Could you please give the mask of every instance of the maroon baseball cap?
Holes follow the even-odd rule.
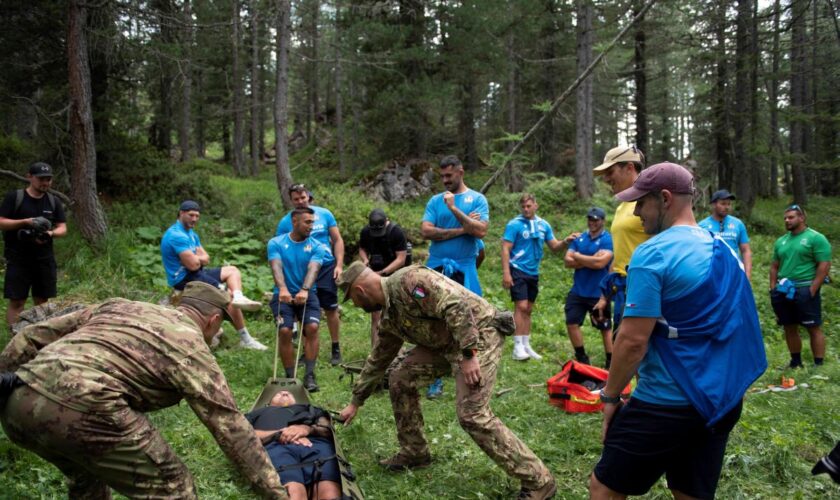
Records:
[[[675,194],[694,194],[694,177],[686,168],[674,163],[665,162],[653,165],[642,171],[631,187],[617,194],[615,198],[625,202],[635,201],[652,192],[657,192],[661,190],[667,190]]]

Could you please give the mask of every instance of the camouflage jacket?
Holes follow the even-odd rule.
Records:
[[[399,270],[389,277],[382,280],[385,299],[379,330],[378,338],[353,389],[353,403],[360,406],[371,394],[405,341],[438,351],[452,361],[460,359],[462,349],[469,348],[481,350],[483,335],[498,334],[493,326],[498,310],[484,299],[442,275],[428,268],[414,265]]]
[[[12,339],[0,356],[0,372],[13,371],[32,389],[55,402],[81,412],[103,414],[125,410],[150,411],[176,405],[183,397],[225,452],[258,492],[270,498],[287,498],[278,476],[248,422],[238,409],[225,378],[195,322],[188,316],[171,308],[123,299],[112,299],[101,304],[95,305],[27,327]]]

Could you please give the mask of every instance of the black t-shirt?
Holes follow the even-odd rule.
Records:
[[[45,195],[40,198],[34,198],[24,189],[23,199],[19,209],[15,212],[15,204],[17,196],[17,189],[7,193],[0,207],[0,217],[17,220],[41,216],[51,221],[53,225],[66,222],[66,218],[63,205],[59,199],[53,195],[54,208],[50,202],[49,196]],[[18,230],[4,231],[5,253],[6,258],[15,257],[40,258],[53,257],[53,249],[52,238],[42,244],[36,243],[33,238],[19,238]]]
[[[396,258],[396,251],[407,251],[407,240],[403,231],[400,226],[390,222],[386,230],[386,234],[381,237],[376,238],[371,236],[369,226],[365,226],[361,231],[359,243],[360,247],[368,254],[370,268],[375,271],[382,270],[393,262]]]
[[[310,405],[297,404],[286,407],[268,406],[257,409],[245,415],[246,418],[255,430],[262,430],[271,431],[283,429],[292,424],[306,423],[308,426],[316,423],[318,418],[322,416],[326,416],[326,412]]]

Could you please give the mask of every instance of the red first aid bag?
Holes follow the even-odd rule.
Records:
[[[607,370],[571,360],[564,364],[562,370],[547,381],[547,389],[550,403],[570,413],[581,413],[596,412],[602,410],[603,404],[600,400],[599,391],[605,386],[608,375]],[[628,397],[632,389],[628,383],[622,392],[622,397]]]

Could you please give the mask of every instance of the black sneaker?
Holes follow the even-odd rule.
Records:
[[[306,390],[311,393],[318,392],[320,388],[316,381],[314,373],[310,373],[305,375],[303,380],[303,384]]]
[[[804,367],[802,362],[801,360],[799,361],[791,360],[789,364],[789,368],[802,368]]]
[[[588,355],[583,355],[585,356],[581,356],[577,357],[576,355],[576,360],[581,363],[588,365],[592,365],[590,359]]]
[[[331,366],[336,366],[342,363],[342,359],[341,355],[340,350],[336,349],[333,349],[330,361]]]

